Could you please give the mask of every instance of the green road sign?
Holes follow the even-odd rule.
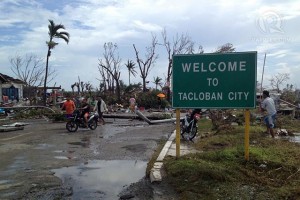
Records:
[[[172,106],[175,108],[254,108],[256,104],[256,79],[257,57],[257,52],[237,52],[233,53],[205,54],[190,55],[192,54],[176,55],[173,56],[173,66],[172,89],[173,93]]]

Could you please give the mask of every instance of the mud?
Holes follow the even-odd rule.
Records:
[[[107,119],[107,123],[99,127],[95,130],[80,129],[74,133],[67,132],[64,123],[53,123],[40,118],[39,120],[22,120],[22,122],[29,123],[23,130],[0,133],[0,153],[1,157],[0,168],[0,199],[122,199],[175,199],[175,194],[171,187],[165,183],[157,184],[152,184],[145,176],[146,165],[157,147],[159,141],[166,140],[175,128],[172,123],[148,126],[148,124],[138,120],[118,119]]]

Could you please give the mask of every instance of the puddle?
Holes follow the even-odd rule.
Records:
[[[88,143],[90,142],[70,142],[67,144],[74,145],[79,145],[85,148],[88,148],[90,144]]]
[[[121,147],[129,151],[136,152],[144,153],[143,152],[145,151],[146,147],[146,145],[144,144],[138,144],[134,145],[128,145]]]
[[[0,185],[8,183],[12,182],[11,181],[7,180],[0,180]]]
[[[300,143],[300,133],[294,133],[294,136],[286,136],[286,138],[284,137],[282,137],[289,141],[291,142]]]
[[[16,188],[24,184],[25,183],[14,183],[13,181],[9,180],[0,180],[0,199],[7,199],[12,196],[16,194],[15,190],[14,192],[5,192],[5,191],[10,189],[11,188]],[[8,199],[13,199],[14,198],[10,198]]]
[[[102,127],[103,131],[102,132],[104,133],[103,138],[106,139],[110,138],[119,133],[121,133],[125,131],[126,129],[127,128],[117,126],[109,125],[108,126],[104,126]]]
[[[0,175],[10,176],[15,174],[16,172],[17,171],[21,169],[25,169],[30,168],[27,160],[25,160],[24,156],[18,156],[14,158],[14,162],[10,165],[9,166],[6,171],[0,171]]]
[[[291,142],[296,143],[300,143],[300,133],[293,133],[293,136],[279,136],[278,139]]]
[[[66,151],[62,150],[56,150],[52,152],[59,153],[67,153],[67,156],[54,156],[55,159],[68,160],[74,159],[78,158],[72,155],[75,151],[71,150]]]
[[[67,160],[76,159],[76,157],[70,156],[54,156],[54,158],[58,159]]]
[[[142,161],[130,160],[113,160],[109,161],[101,160],[93,160],[95,161],[90,161],[86,164],[81,164],[80,166],[70,167],[66,167],[59,169],[52,170],[55,174],[55,176],[59,177],[63,182],[65,186],[71,186],[73,191],[72,200],[81,199],[119,199],[118,194],[126,187],[133,183],[137,182],[145,176],[147,162]]]
[[[53,146],[54,145],[47,144],[43,143],[45,144],[38,144],[38,146],[33,149],[37,149],[41,150],[46,149]]]
[[[145,127],[145,125],[136,125],[135,127],[141,128]]]
[[[119,133],[125,132],[128,128],[133,127],[144,127],[147,125],[139,123],[137,124],[130,124],[127,122],[123,123],[118,122],[118,124],[111,124],[105,125],[100,127],[103,134],[103,136],[101,136],[105,139],[108,139],[114,136]]]
[[[16,192],[10,192],[8,193],[2,193],[0,196],[0,197],[4,197],[5,198],[10,197],[16,194]]]
[[[90,142],[91,144],[90,139],[90,137],[83,137],[80,142],[70,142],[67,144],[74,145],[78,145],[83,147],[86,148],[90,147]]]
[[[115,125],[118,127],[125,127],[123,128],[135,127],[142,128],[146,126],[142,124],[121,124],[119,125]]]
[[[61,150],[55,150],[52,152],[57,153],[63,153],[65,151]]]

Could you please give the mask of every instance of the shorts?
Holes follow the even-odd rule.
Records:
[[[89,112],[84,112],[81,114],[81,118],[84,118],[86,115],[87,119],[89,116]]]
[[[266,124],[268,128],[274,128],[275,126],[276,114],[272,114],[274,115],[266,115],[268,116],[264,117],[264,121]]]

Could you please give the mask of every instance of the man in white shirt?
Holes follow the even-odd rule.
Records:
[[[262,103],[261,104],[261,110],[264,111],[262,112],[267,111],[267,115],[264,117],[264,121],[266,124],[267,128],[267,132],[270,133],[273,138],[275,137],[274,131],[273,129],[275,126],[276,113],[277,113],[274,101],[269,95],[269,91],[265,91],[267,90],[263,91],[263,97],[264,99]]]

